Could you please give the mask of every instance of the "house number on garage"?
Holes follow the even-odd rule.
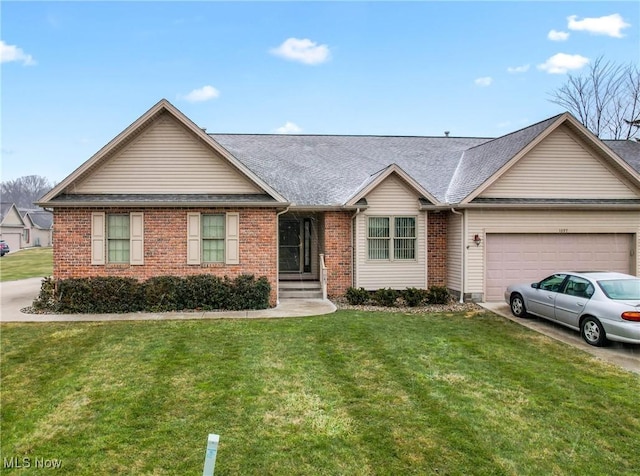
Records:
[[[568,229],[566,228],[560,228],[559,231],[559,233],[568,233]]]

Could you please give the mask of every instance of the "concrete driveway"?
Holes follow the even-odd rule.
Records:
[[[508,305],[503,302],[491,302],[489,303],[480,303],[481,306],[512,321],[555,339],[585,351],[598,358],[604,361],[610,362],[627,370],[640,374],[640,345],[626,344],[615,342],[611,342],[608,346],[603,348],[591,346],[584,341],[578,332],[544,319],[535,317],[519,318],[514,317],[511,313]]]

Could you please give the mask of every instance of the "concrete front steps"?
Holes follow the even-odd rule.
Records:
[[[322,299],[322,289],[319,281],[284,280],[279,280],[279,299]]]

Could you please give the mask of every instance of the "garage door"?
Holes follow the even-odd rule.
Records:
[[[9,246],[11,251],[15,251],[20,250],[20,248],[22,233],[5,233],[0,234],[1,239],[5,240],[5,241]]]
[[[520,282],[537,281],[558,270],[604,270],[631,273],[632,234],[486,234],[486,301],[502,301],[505,288],[510,284]]]

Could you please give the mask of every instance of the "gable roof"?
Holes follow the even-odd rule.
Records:
[[[21,227],[25,225],[23,217],[20,213],[19,209],[16,207],[15,203],[9,202],[0,202],[0,225],[11,227],[17,226]],[[20,223],[12,224],[8,223],[4,223],[6,219],[10,214],[15,216]]]
[[[633,159],[634,150],[627,146],[618,146],[618,141],[609,141],[632,161],[621,160],[622,156],[615,154],[609,147],[590,132],[569,113],[565,113],[550,118],[465,151],[461,158],[457,169],[452,179],[446,198],[448,203],[468,203],[480,194],[544,139],[561,126],[565,125],[575,132],[583,140],[587,147],[594,149],[607,158],[613,166],[638,184],[640,183],[640,149],[635,150],[636,155]]]
[[[53,223],[53,213],[43,210],[27,210],[25,214],[31,221],[35,227],[40,229],[47,230],[51,230]]]
[[[438,201],[443,201],[451,178],[463,151],[491,139],[485,138],[422,137],[370,136],[290,135],[219,134],[209,134],[222,146],[297,206],[343,206],[377,174],[394,163],[413,179],[421,188]]]
[[[397,175],[406,184],[417,194],[422,198],[425,198],[434,205],[437,203],[437,200],[425,189],[400,167],[394,163],[370,177],[370,179],[365,182],[355,194],[346,201],[345,205],[354,206],[370,192],[383,182],[388,177],[393,174]]]
[[[476,190],[509,161],[518,155],[526,146],[530,144],[562,116],[556,116],[528,127],[469,149],[462,154],[446,195],[446,203],[459,203],[472,192]]]
[[[423,206],[465,206],[503,175],[521,158],[561,125],[568,126],[586,147],[596,152],[621,174],[640,187],[640,144],[632,141],[600,141],[568,113],[558,115],[498,138],[431,137],[244,134],[207,134],[164,98],[44,196],[37,205],[44,206],[121,206],[125,205],[146,206],[242,206],[351,207],[361,203],[366,194],[394,172],[419,195]],[[169,114],[232,167],[265,193],[227,195],[183,193],[175,194],[160,192],[145,194],[120,191],[87,193],[73,188],[140,134],[162,114]]]
[[[74,184],[78,183],[89,175],[112,156],[115,151],[119,150],[128,144],[148,126],[163,114],[169,114],[225,160],[259,188],[274,201],[286,203],[286,199],[277,192],[268,184],[255,175],[252,171],[212,140],[205,132],[164,98],[155,105],[84,163],[40,199],[38,205],[50,207],[57,204],[56,200],[63,200],[66,205],[74,205],[73,199],[66,193],[71,190]],[[161,196],[156,196],[156,203],[161,203]],[[148,198],[151,203],[153,197]]]

